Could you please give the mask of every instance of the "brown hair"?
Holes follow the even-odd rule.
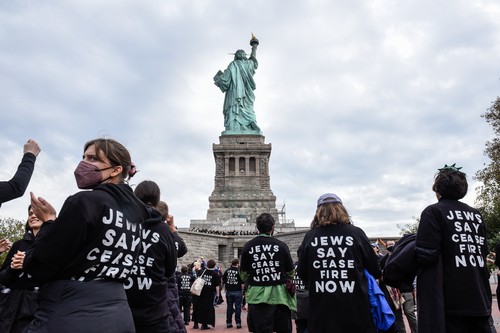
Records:
[[[25,224],[25,232],[33,232],[31,227],[29,225],[30,215],[29,213],[32,207],[31,203],[28,207],[28,217]]]
[[[318,207],[311,223],[311,228],[333,224],[350,224],[352,223],[349,215],[342,203],[328,203],[322,205]]]
[[[209,259],[207,262],[207,268],[215,268],[216,264],[216,261],[213,259]]]
[[[103,152],[105,156],[109,159],[112,166],[122,166],[122,171],[121,176],[124,181],[132,177],[136,173],[135,166],[132,165],[131,157],[129,152],[123,145],[116,141],[112,139],[100,138],[88,141],[84,146],[84,153],[90,145],[94,145],[96,152],[97,156],[99,156],[100,152]]]
[[[156,207],[160,200],[160,189],[158,185],[154,182],[149,180],[145,180],[138,184],[133,193],[143,202],[150,207]]]
[[[156,209],[159,211],[162,216],[162,218],[165,222],[169,214],[169,208],[167,203],[163,201],[159,201],[157,205],[156,204]]]

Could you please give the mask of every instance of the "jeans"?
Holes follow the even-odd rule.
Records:
[[[226,323],[228,324],[232,324],[232,318],[233,312],[235,315],[235,320],[237,325],[241,325],[241,315],[242,295],[242,291],[226,291],[226,300],[227,304]]]

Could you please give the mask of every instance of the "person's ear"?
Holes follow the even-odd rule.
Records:
[[[112,172],[111,175],[111,177],[116,177],[116,176],[121,174],[123,170],[123,167],[121,166],[116,166]]]

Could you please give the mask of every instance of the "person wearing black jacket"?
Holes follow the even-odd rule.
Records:
[[[21,163],[20,163],[16,172],[12,179],[8,181],[0,181],[0,206],[3,203],[22,196],[26,190],[34,170],[35,161],[40,151],[40,147],[36,141],[29,139],[24,146],[24,154]]]
[[[368,238],[363,230],[353,225],[349,215],[338,195],[331,193],[326,193],[317,199],[317,208],[311,226],[311,230],[306,234],[298,251],[299,255],[297,270],[298,275],[309,288],[309,307],[308,332],[314,333],[325,332],[354,332],[373,333],[377,332],[370,308],[366,270],[376,279],[380,278],[381,272],[377,257],[371,246]]]
[[[397,287],[393,286],[389,283],[385,283],[384,279],[381,279],[380,285],[390,286],[394,294],[400,296],[399,302],[400,308],[398,309],[393,308],[395,304],[388,301],[396,317],[396,323],[401,332],[406,332],[403,319],[403,314],[406,316],[411,333],[418,333],[416,313],[416,305],[414,299],[415,290],[413,284],[414,280],[409,283],[401,282]],[[386,244],[387,253],[380,259],[380,265],[383,272],[383,277],[385,277],[385,266],[395,247],[395,240],[388,240]]]
[[[13,261],[14,254],[20,252],[24,253],[31,245],[35,238],[43,223],[34,215],[30,205],[28,208],[28,219],[25,226],[25,233],[22,239],[15,242],[6,257],[0,269],[0,284],[6,287],[1,291],[0,304],[0,332],[11,333],[23,332],[34,318],[34,314],[37,307],[38,287],[31,277],[22,270],[22,260]]]
[[[240,277],[239,270],[239,260],[236,258],[231,261],[231,267],[224,272],[222,280],[226,290],[226,299],[227,305],[226,318],[226,322],[227,328],[232,328],[232,318],[233,312],[235,315],[235,321],[237,328],[242,328],[241,315],[242,293],[244,284]]]
[[[181,274],[177,278],[179,298],[179,304],[180,310],[183,314],[184,325],[189,325],[191,319],[190,314],[192,301],[191,292],[190,290],[195,278],[193,275],[188,272],[188,266],[182,266],[181,270]]]
[[[218,274],[214,270],[216,263],[214,259],[209,259],[207,263],[207,267],[202,274],[205,284],[203,287],[201,295],[197,298],[196,302],[193,306],[193,320],[195,323],[192,329],[198,329],[198,323],[201,324],[201,329],[204,330],[210,329],[208,325],[215,327],[215,317],[214,298],[219,292],[220,280]]]
[[[479,211],[460,201],[467,193],[468,185],[465,173],[453,164],[439,169],[431,189],[435,192],[438,202],[426,207],[421,214],[415,245],[415,255],[419,269],[417,280],[418,320],[419,332],[472,332],[477,333],[490,332],[489,320],[491,313],[492,298],[486,257],[489,253],[486,240],[486,226]]]
[[[143,250],[141,246],[141,238],[142,223],[151,216],[147,208],[133,193],[132,189],[124,181],[134,175],[136,169],[132,164],[129,152],[124,146],[112,139],[96,139],[85,143],[83,158],[74,173],[79,189],[93,189],[79,192],[69,197],[64,203],[57,217],[55,209],[46,200],[31,193],[32,212],[44,223],[33,244],[25,253],[23,268],[40,285],[39,304],[34,320],[28,328],[26,332],[97,332],[120,333],[135,332],[134,323],[123,286],[131,273],[134,263]]]
[[[170,333],[169,310],[167,294],[168,284],[168,278],[174,274],[177,260],[177,252],[168,226],[164,221],[162,215],[155,208],[160,200],[160,189],[155,182],[147,180],[138,184],[133,193],[150,208],[151,217],[143,223],[142,238],[142,251],[125,285],[128,301],[132,312],[137,333],[147,332],[164,333]]]
[[[180,309],[179,296],[177,285],[177,277],[175,273],[168,278],[167,300],[168,299],[169,314],[168,318],[170,326],[171,333],[185,333],[186,331],[184,319]],[[161,214],[164,222],[168,225],[172,239],[175,245],[176,254],[176,258],[180,258],[187,253],[187,248],[185,243],[178,233],[174,222],[174,218],[169,212],[168,204],[161,200],[156,207]]]
[[[294,293],[288,288],[295,271],[293,261],[287,244],[274,237],[275,219],[270,213],[262,213],[256,219],[256,226],[260,234],[246,243],[242,248],[240,266],[240,275],[243,281],[249,285],[246,294],[248,306],[247,324],[250,332],[261,333],[269,332],[292,333],[291,311],[296,311],[296,301]]]
[[[307,287],[297,273],[296,271],[293,280],[296,290],[297,307],[297,311],[292,312],[292,318],[295,320],[296,330],[297,333],[308,333],[307,326],[308,321],[309,305],[309,292]],[[297,263],[295,263],[295,267],[297,267]]]

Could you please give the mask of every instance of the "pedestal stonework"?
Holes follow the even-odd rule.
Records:
[[[257,216],[264,212],[272,214],[278,224],[278,212],[276,208],[276,198],[270,188],[269,161],[271,150],[271,144],[264,144],[265,137],[261,135],[223,135],[219,137],[220,144],[213,144],[213,151],[216,165],[214,190],[209,198],[209,208],[207,212],[207,220],[222,222],[239,221],[254,222]]]

